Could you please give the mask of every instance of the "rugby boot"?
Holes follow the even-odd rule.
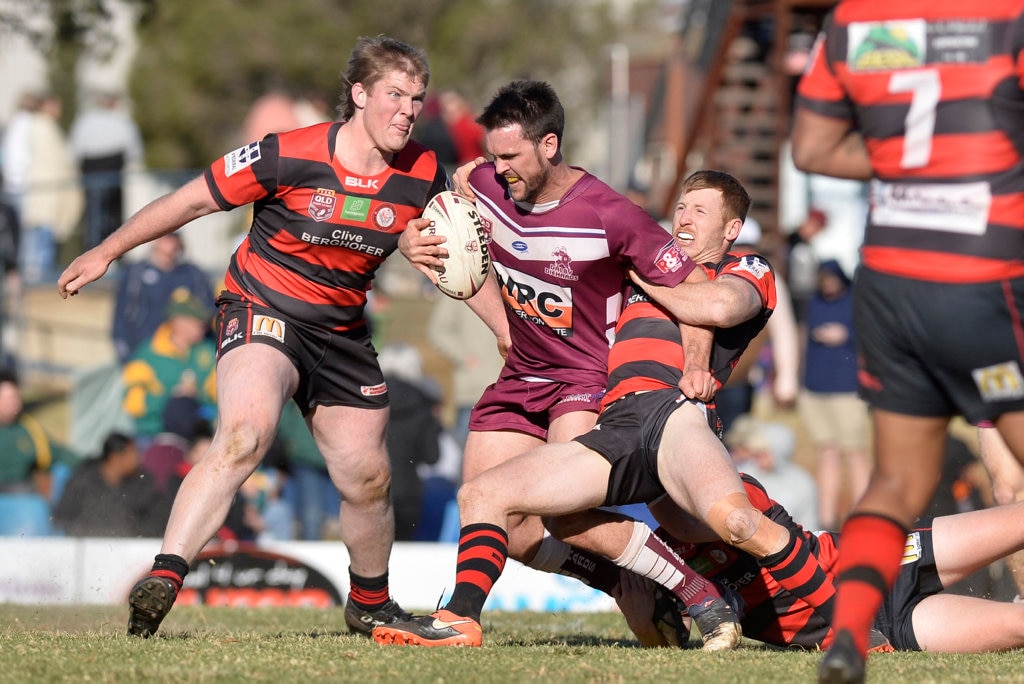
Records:
[[[355,605],[350,599],[346,604],[344,614],[346,623],[351,633],[364,635],[369,637],[374,629],[379,626],[412,619],[412,615],[401,608],[394,600],[390,599],[378,609],[370,611],[365,610]]]
[[[690,629],[684,621],[684,616],[686,609],[679,598],[660,585],[656,585],[654,592],[654,605],[652,619],[656,627],[670,647],[685,648],[690,638]]]
[[[128,634],[148,638],[156,632],[160,624],[169,612],[176,598],[177,592],[173,583],[165,577],[147,576],[136,583],[129,594],[129,612]]]
[[[444,646],[457,646],[480,647],[482,642],[482,627],[476,620],[458,615],[447,610],[441,609],[428,616],[423,616],[374,628],[372,636],[379,645],[410,645],[431,647]]]
[[[740,643],[742,635],[742,630],[737,613],[724,599],[708,597],[701,605],[689,607],[688,612],[701,634],[703,644],[702,651],[712,652],[735,649]]]
[[[819,684],[862,684],[865,680],[865,661],[858,651],[854,643],[852,635],[846,630],[842,630],[836,636],[832,646],[825,655],[819,668],[818,677]]]

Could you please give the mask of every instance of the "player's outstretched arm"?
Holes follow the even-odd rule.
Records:
[[[144,207],[98,245],[76,258],[65,270],[58,279],[58,292],[63,299],[75,295],[85,285],[98,279],[104,275],[113,261],[135,247],[172,232],[195,219],[220,210],[201,175],[173,192],[158,198]]]
[[[804,109],[798,109],[794,119],[792,139],[792,154],[794,165],[804,172],[858,180],[870,180],[873,174],[869,154],[862,136],[847,121],[814,113]]]

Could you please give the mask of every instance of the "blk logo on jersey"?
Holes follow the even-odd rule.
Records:
[[[572,292],[570,288],[550,284],[524,273],[493,263],[501,293],[506,305],[522,319],[542,327],[546,327],[556,334],[563,337],[571,337],[573,333],[573,315]]]
[[[377,191],[380,183],[379,179],[370,179],[352,176],[346,176],[343,182],[345,186],[359,189]]]
[[[659,270],[664,273],[676,272],[680,269],[687,258],[685,254],[681,252],[674,240],[663,247],[654,263]]]
[[[261,157],[260,145],[259,142],[253,142],[228,153],[224,157],[225,176],[229,177],[258,161]]]
[[[317,188],[315,192],[311,197],[308,209],[308,213],[315,221],[320,222],[330,219],[334,212],[337,202],[336,194],[334,190],[321,188]]]

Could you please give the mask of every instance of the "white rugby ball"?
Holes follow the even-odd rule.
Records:
[[[432,220],[432,224],[422,231],[425,235],[446,237],[446,242],[442,245],[448,253],[443,270],[437,272],[437,286],[444,294],[457,299],[468,299],[478,292],[486,280],[490,264],[489,252],[483,225],[474,203],[466,197],[451,191],[443,191],[430,200],[421,217]]]

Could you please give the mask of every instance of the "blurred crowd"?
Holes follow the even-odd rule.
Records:
[[[14,354],[5,346],[0,396],[0,508],[28,498],[42,518],[34,527],[15,514],[5,518],[23,532],[83,536],[161,536],[178,485],[209,444],[217,418],[212,323],[218,282],[188,258],[181,236],[172,234],[156,240],[143,259],[119,267],[110,340],[116,361],[116,403],[89,414],[97,436],[95,453],[79,454],[56,441],[23,407]],[[851,289],[857,254],[835,249],[858,241],[835,235],[866,207],[864,187],[854,182],[839,187],[820,178],[804,177],[790,191],[808,199],[797,221],[784,226],[781,244],[750,219],[735,247],[773,255],[781,278],[778,308],[717,399],[728,445],[740,469],[756,476],[808,528],[838,530],[869,478],[871,437],[866,406],[857,396]],[[61,102],[49,93],[30,93],[5,127],[2,148],[3,191],[0,207],[0,301],[24,285],[53,282],[66,256],[97,244],[124,221],[123,174],[142,165],[142,141],[122,98],[112,93],[95,93],[66,133],[59,127]],[[502,367],[492,334],[464,303],[439,296],[427,284],[414,290],[431,310],[422,346],[389,343],[386,334],[374,335],[391,395],[391,418],[387,436],[398,541],[451,541],[458,528],[454,505],[470,408]],[[244,541],[336,539],[340,499],[298,407],[288,403],[273,449],[236,497],[219,539]],[[414,133],[450,169],[485,153],[471,102],[458,90],[444,89],[429,97]],[[976,443],[951,435],[948,471],[933,512],[948,513],[991,504],[990,488],[977,464]],[[256,101],[239,134],[250,140],[331,117],[325,101],[271,92]],[[444,360],[445,378],[424,371],[424,350]],[[383,310],[387,295],[385,287],[376,295]],[[638,188],[630,189],[639,204],[645,200]]]

